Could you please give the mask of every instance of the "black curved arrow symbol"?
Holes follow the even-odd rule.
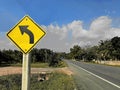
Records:
[[[22,35],[25,33],[29,35],[30,39],[30,42],[28,43],[33,44],[34,42],[34,36],[32,32],[28,29],[26,28],[29,26],[19,26],[20,30]]]

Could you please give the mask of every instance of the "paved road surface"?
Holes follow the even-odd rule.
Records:
[[[73,61],[66,60],[66,61],[68,64],[71,70],[73,71],[74,75],[73,75],[77,86],[78,88],[78,90],[120,90],[120,68],[118,67],[107,66],[103,65],[93,64],[85,63],[81,62]]]

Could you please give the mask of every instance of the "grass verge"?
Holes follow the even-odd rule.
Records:
[[[49,64],[47,63],[31,63],[31,67],[34,68],[48,68],[49,66]],[[22,67],[22,64],[18,64],[20,63],[16,64],[12,64],[9,66],[18,67]]]
[[[75,85],[73,79],[71,78],[72,77],[67,75],[63,73],[54,72],[56,73],[51,73],[49,79],[50,80],[42,81],[43,82],[38,81],[38,75],[36,74],[32,75],[31,80],[31,86],[30,84],[31,90],[73,90],[75,89]],[[21,75],[10,75],[8,76],[1,76],[0,79],[0,89],[3,90],[21,90]]]
[[[48,68],[49,66],[49,64],[47,63],[31,63],[31,67],[34,68]],[[65,63],[67,62],[62,61],[60,61],[56,67],[60,68],[62,67],[66,67],[69,66]],[[8,66],[18,67],[22,67],[22,64],[18,63],[19,64],[12,64]],[[52,67],[52,66],[51,65],[51,67]]]

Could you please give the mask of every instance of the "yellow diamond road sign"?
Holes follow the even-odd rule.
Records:
[[[19,48],[22,52],[26,54],[30,52],[32,49],[42,37],[46,34],[44,30],[36,23],[28,16],[26,16],[18,22],[18,24],[13,27],[7,34],[8,38]]]

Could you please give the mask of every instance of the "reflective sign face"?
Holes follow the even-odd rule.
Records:
[[[12,28],[7,34],[8,38],[20,49],[23,53],[27,54],[37,43],[42,37],[46,34],[42,28],[32,20],[29,16],[25,16],[22,20],[19,21],[17,25],[14,25],[16,26]]]

